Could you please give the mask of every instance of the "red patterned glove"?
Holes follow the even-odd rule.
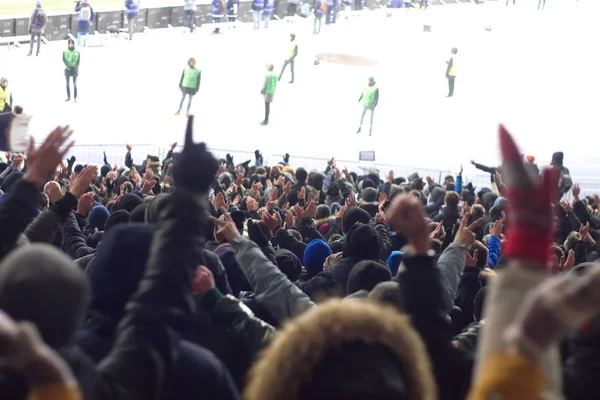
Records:
[[[509,209],[508,216],[510,223],[510,228],[504,253],[507,258],[527,260],[529,264],[542,268],[546,266],[549,255],[548,249],[553,240],[552,231],[554,213],[551,204],[557,197],[557,176],[554,170],[550,169],[544,170],[541,182],[534,181],[526,171],[521,154],[512,137],[504,127],[500,124],[499,131],[500,146],[503,160],[502,175],[507,187],[506,196],[509,200]]]

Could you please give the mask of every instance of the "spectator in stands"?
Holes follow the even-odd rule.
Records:
[[[184,11],[184,26],[190,29],[190,33],[193,33],[195,29],[195,17],[197,9],[196,0],[185,0]]]
[[[139,13],[140,4],[140,0],[126,0],[125,2],[127,21],[128,19],[128,24],[129,40],[131,41],[133,37],[136,27],[136,19]]]
[[[75,10],[78,14],[77,19],[77,45],[80,47],[86,47],[87,37],[90,32],[92,23],[94,19],[94,13],[93,9],[90,5],[88,0],[80,0],[76,2]]]
[[[41,44],[41,37],[44,32],[45,28],[47,24],[47,15],[43,9],[40,1],[38,1],[34,10],[29,20],[28,32],[29,32],[31,36],[30,41],[30,50],[27,56],[32,56],[33,51],[33,47],[37,38],[37,47],[36,56],[40,56],[39,55]]]

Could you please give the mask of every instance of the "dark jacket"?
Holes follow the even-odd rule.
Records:
[[[462,218],[462,216],[458,208],[454,207],[445,206],[438,215],[437,215],[431,220],[434,222],[443,222],[445,229],[450,229],[458,222],[456,221]]]
[[[598,373],[600,373],[600,335],[596,332],[578,333],[567,343],[568,355],[564,363],[563,370],[563,378],[564,394],[568,400],[590,400],[600,398],[600,384],[598,381]]]
[[[315,276],[305,281],[299,281],[295,283],[302,291],[310,297],[313,302],[317,302],[334,297],[344,297],[345,291],[341,284],[337,283],[330,272],[320,272]]]
[[[86,237],[85,237],[80,228],[74,213],[72,211],[63,223],[61,228],[62,234],[62,247],[65,252],[74,259],[78,259],[95,253],[97,249],[88,246]]]
[[[94,13],[93,9],[89,4],[83,3],[83,4],[79,1],[78,1],[75,7],[75,12],[80,13],[81,9],[87,7],[91,8],[90,9],[91,15],[90,20],[83,20],[79,18],[79,14],[77,17],[77,22],[78,20],[77,27],[77,32],[80,33],[89,33],[91,28],[92,21],[94,21]]]
[[[26,229],[38,213],[39,197],[39,188],[27,181],[21,179],[15,186],[13,190],[5,196],[5,200],[0,205],[0,235],[0,260],[14,248],[20,236]]]

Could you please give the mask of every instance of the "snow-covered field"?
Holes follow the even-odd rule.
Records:
[[[370,12],[359,18],[341,19],[337,25],[324,26],[321,35],[312,35],[312,19],[272,25],[266,30],[253,31],[249,25],[218,35],[209,35],[210,27],[191,35],[177,28],[137,35],[132,43],[121,39],[109,39],[103,47],[82,48],[78,104],[66,103],[61,55],[67,41],[43,46],[40,58],[26,57],[27,49],[0,49],[0,74],[9,78],[16,102],[33,115],[32,129],[37,140],[42,139],[56,124],[71,124],[78,145],[102,145],[112,155],[124,153],[124,143],[138,144],[139,155],[183,138],[185,118],[173,116],[179,101],[178,80],[189,56],[197,57],[202,73],[202,84],[191,111],[196,115],[196,138],[204,140],[214,149],[250,152],[259,147],[267,157],[287,152],[311,165],[333,156],[354,166],[360,150],[375,150],[378,163],[456,172],[463,163],[469,176],[476,173],[467,166],[471,159],[492,165],[498,162],[496,126],[503,121],[516,136],[525,153],[535,155],[541,165],[548,164],[553,151],[565,151],[565,163],[575,177],[591,186],[598,166],[597,138],[600,132],[600,123],[596,115],[600,90],[597,17],[600,6],[595,0],[548,0],[545,12],[537,12],[534,2],[506,8],[503,0],[482,6],[460,5],[432,8],[426,12],[399,13],[387,18],[384,11]],[[296,64],[296,83],[288,85],[289,75],[282,79],[272,107],[272,124],[262,128],[263,106],[260,90],[267,61],[274,62],[278,71],[288,51],[289,32],[297,33],[300,51]],[[372,137],[355,134],[362,109],[357,101],[369,75],[376,77],[381,93]],[[313,65],[314,55],[321,53],[342,53],[368,57],[380,63],[373,67],[354,67],[324,63]],[[451,47],[459,48],[458,73],[455,98],[446,99],[445,63]],[[90,157],[100,146],[79,149]],[[423,24],[432,25],[432,32],[423,32]]]

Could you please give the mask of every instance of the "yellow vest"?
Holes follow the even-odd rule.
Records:
[[[10,100],[11,94],[10,89],[7,88],[5,89],[0,86],[0,111],[1,113],[4,109],[6,104],[10,105]]]
[[[454,55],[451,56],[452,64],[449,70],[448,71],[448,76],[455,77],[456,77],[456,56]]]
[[[297,45],[297,43],[295,40],[291,42],[291,47],[290,52],[288,58],[290,60],[294,57],[295,53],[295,49]]]

